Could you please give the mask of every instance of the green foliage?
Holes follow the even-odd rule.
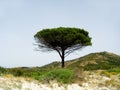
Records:
[[[14,68],[16,69],[10,69],[12,70],[8,72],[11,73],[15,76],[23,76],[23,72],[24,74],[23,70],[19,68]]]
[[[118,68],[109,69],[108,72],[115,74],[120,74],[120,67],[116,67]]]
[[[60,28],[44,29],[40,31],[36,33],[38,34],[34,34],[36,35],[34,36],[37,42],[38,47],[41,49],[41,48],[47,50],[47,51],[51,51],[53,50],[57,51],[60,56],[62,60],[62,67],[64,67],[64,60],[65,56],[69,55],[71,53],[76,50],[80,49],[86,46],[92,45],[91,41],[91,37],[89,37],[88,32],[83,29],[77,28],[72,28],[58,27]]]
[[[101,63],[101,62],[98,64],[87,64],[84,68],[84,70],[104,70],[111,69],[115,67],[116,66],[108,64],[104,63]]]
[[[7,72],[7,69],[2,67],[0,67],[0,75],[1,75]]]
[[[41,41],[39,42],[43,44],[44,44],[50,48],[53,47],[62,47],[60,46],[70,47],[74,45],[79,44],[83,46],[91,45],[91,39],[88,35],[88,32],[83,29],[75,28],[70,28],[58,27],[60,28],[45,29],[44,29],[36,34],[35,37],[36,38]]]
[[[73,71],[68,69],[54,69],[44,68],[46,67],[42,68],[44,67],[41,68],[37,67],[39,68],[35,67],[37,68],[24,69],[26,68],[14,68],[9,70],[9,73],[14,74],[12,75],[17,76],[30,77],[43,82],[48,82],[52,80],[57,80],[58,82],[65,83],[71,83],[73,80]]]
[[[44,82],[46,82],[54,79],[55,80],[59,81],[57,82],[66,83],[71,82],[72,77],[72,73],[73,74],[71,70],[67,69],[69,70],[65,69],[52,69],[55,67],[51,67],[53,65],[50,65],[50,67],[49,69],[49,65],[45,65],[47,66],[40,67],[26,68],[21,68],[23,67],[17,68],[12,68],[8,70],[9,72],[9,74],[11,74],[15,76],[22,77],[20,76],[25,77],[30,77],[37,80]],[[57,63],[53,63],[51,64],[56,64]],[[68,80],[65,79],[66,77],[67,79]]]
[[[25,67],[27,68],[21,67],[19,68],[12,68],[8,69],[9,73],[11,74],[11,73],[15,76],[21,76],[28,77],[32,77],[42,74],[42,72],[46,72],[42,70],[44,69],[36,68],[38,67],[30,68]]]
[[[65,83],[72,83],[74,74],[73,75],[73,71],[68,69],[56,69],[52,70],[46,73],[39,77],[36,78],[40,80],[43,82],[48,81],[48,82],[52,80],[57,80],[58,82]]]

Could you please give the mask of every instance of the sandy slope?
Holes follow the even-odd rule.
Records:
[[[90,73],[86,72],[86,75],[87,75],[84,82],[80,85],[76,84],[69,84],[67,85],[63,84],[59,84],[56,82],[52,81],[48,84],[43,84],[35,80],[28,78],[19,77],[15,77],[11,75],[8,75],[0,76],[0,90],[120,90],[120,78],[115,78],[117,77],[110,78],[105,76],[101,76],[94,73]]]
[[[37,81],[27,78],[14,77],[10,75],[6,75],[8,76],[0,77],[0,90],[67,90],[65,89],[72,90],[81,90],[81,87],[80,86],[76,84],[68,85],[60,85],[57,83],[52,82],[48,84],[44,84],[40,83]]]

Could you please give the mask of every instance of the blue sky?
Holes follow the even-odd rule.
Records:
[[[41,52],[35,51],[35,46],[32,44],[35,43],[34,37],[34,34],[42,29],[47,28],[53,28],[62,26],[63,27],[72,27],[83,28],[88,31],[91,37],[92,37],[92,41],[93,45],[91,47],[87,47],[83,49],[82,50],[69,55],[66,59],[67,60],[68,60],[82,56],[88,54],[92,52],[98,52],[105,51],[112,52],[116,54],[120,55],[120,40],[119,42],[120,36],[120,0],[0,0],[0,66],[7,67],[31,66],[41,66],[49,63],[55,61],[61,61],[60,57],[59,56],[56,52]]]

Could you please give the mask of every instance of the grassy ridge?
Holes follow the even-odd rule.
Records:
[[[100,70],[105,70],[105,72],[117,74],[120,74],[120,56],[110,53],[106,52],[105,52],[102,52],[98,53],[92,53],[87,55],[83,57],[81,57],[77,59],[65,62],[66,66],[65,69],[61,69],[61,65],[60,62],[54,62],[49,64],[42,67],[25,67],[11,68],[7,68],[9,69],[1,67],[0,68],[0,75],[5,74],[11,74],[15,76],[17,76],[30,77],[43,82],[49,82],[51,80],[57,80],[58,82],[65,83],[70,83],[78,81],[82,79],[84,75],[82,77],[82,73],[83,71]]]
[[[98,53],[93,53],[86,56],[82,57],[78,59],[77,60],[77,61],[67,66],[69,68],[77,68],[75,67],[81,68],[85,70],[101,70],[99,69],[103,70],[107,70],[116,68],[120,67],[120,56],[110,53],[106,52],[102,52]]]

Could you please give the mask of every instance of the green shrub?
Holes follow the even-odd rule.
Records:
[[[120,74],[120,67],[116,67],[118,68],[114,68],[107,71],[114,74]]]
[[[22,76],[23,75],[23,71],[21,70],[16,70],[14,74],[16,76]]]
[[[5,68],[1,67],[0,68],[0,75],[1,75],[7,72],[7,70]]]
[[[84,68],[84,70],[107,70],[112,69],[118,66],[116,66],[116,65],[108,63],[103,62],[99,62],[99,64],[87,64]]]
[[[23,72],[24,73],[22,69],[16,69],[18,68],[10,70],[9,69],[9,74],[11,74],[15,76],[23,76]]]
[[[72,83],[73,79],[73,75],[74,77],[73,72],[74,71],[67,69],[55,69],[53,70],[48,72],[38,77],[35,78],[38,79],[42,81],[42,82],[46,82],[47,81],[48,82],[52,80],[57,80],[58,82],[65,83]]]

